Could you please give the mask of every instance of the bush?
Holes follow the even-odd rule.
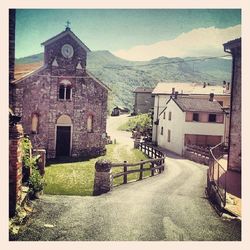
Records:
[[[129,119],[127,123],[124,124],[119,127],[120,130],[127,131],[139,130],[140,132],[144,132],[150,129],[151,129],[151,123],[152,123],[151,119],[151,115],[149,114],[142,114],[138,115]]]
[[[34,194],[36,192],[42,191],[44,187],[45,184],[44,179],[40,174],[38,170],[36,169],[32,169],[32,172],[28,182],[29,183],[30,193]]]

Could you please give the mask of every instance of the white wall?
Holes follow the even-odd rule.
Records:
[[[163,114],[159,115],[158,138],[158,145],[178,154],[182,156],[184,149],[184,140],[185,134],[207,135],[222,136],[224,139],[224,130],[225,128],[224,123],[211,123],[189,122],[185,122],[186,113],[181,111],[181,110],[172,99],[168,104],[166,110],[166,117],[167,118],[163,119]],[[168,128],[171,132],[171,137],[170,142],[168,142]],[[172,114],[171,121],[168,120],[168,114],[171,110]],[[161,135],[161,129],[162,125],[164,129],[163,135]]]
[[[153,123],[152,140],[153,142],[157,142],[157,138],[158,136],[157,131],[157,127],[160,127],[154,124],[154,123],[158,118],[158,116],[166,106],[166,104],[170,97],[170,95],[155,95],[154,102],[154,116]]]
[[[182,155],[182,151],[184,143],[183,128],[184,130],[185,113],[181,111],[177,105],[171,100],[168,104],[166,109],[164,112],[166,113],[166,117],[167,118],[163,119],[163,114],[161,114],[159,118],[158,135],[158,145],[176,153]],[[171,132],[171,135],[170,142],[168,142],[168,128]],[[169,113],[170,112],[172,113],[170,122],[168,119]],[[164,129],[163,135],[160,134],[162,125]]]

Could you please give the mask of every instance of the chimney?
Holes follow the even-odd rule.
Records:
[[[175,91],[174,95],[175,99],[177,99],[178,93],[178,91]]]
[[[214,93],[210,93],[209,101],[213,102],[214,97]]]
[[[175,88],[172,88],[172,94],[175,94]]]

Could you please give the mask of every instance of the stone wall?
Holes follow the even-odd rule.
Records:
[[[135,102],[134,109],[136,114],[144,113],[148,113],[150,109],[153,109],[154,105],[154,97],[152,97],[152,93],[135,93]]]
[[[96,155],[105,148],[105,140],[101,137],[106,131],[107,105],[108,92],[92,79],[86,76],[85,78],[69,79],[73,84],[72,89],[72,100],[58,100],[58,92],[60,80],[56,77],[49,77],[39,76],[39,73],[30,77],[19,83],[16,88],[16,97],[17,103],[15,107],[15,113],[22,116],[22,120],[25,132],[30,135],[34,148],[42,148],[46,149],[48,158],[55,158],[55,143],[56,132],[55,128],[57,119],[64,114],[70,116],[73,125],[72,144],[72,156],[76,156],[92,154]],[[39,118],[38,134],[31,134],[31,118],[34,113],[38,114]],[[87,132],[87,119],[90,114],[93,115],[93,132]]]
[[[209,157],[207,157],[203,155],[192,152],[185,150],[184,153],[184,157],[192,161],[196,162],[200,164],[209,165]]]
[[[231,94],[231,111],[230,124],[229,145],[229,150],[228,169],[234,170],[241,171],[241,46],[232,49],[233,63],[232,85]]]
[[[14,216],[15,214],[16,208],[19,204],[20,206],[21,196],[22,174],[22,158],[21,141],[23,137],[23,129],[21,125],[14,125],[9,128],[9,213],[10,217]]]

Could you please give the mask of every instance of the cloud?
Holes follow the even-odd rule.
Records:
[[[150,45],[139,45],[131,48],[127,50],[119,50],[111,53],[117,56],[129,60],[139,61],[150,60],[161,56],[172,57],[177,57],[200,56],[219,56],[224,54],[223,49],[223,43],[233,39],[241,37],[241,25],[237,25],[224,29],[219,29],[214,27],[204,28],[198,28],[186,33],[183,33],[174,39],[172,40],[161,41]]]

